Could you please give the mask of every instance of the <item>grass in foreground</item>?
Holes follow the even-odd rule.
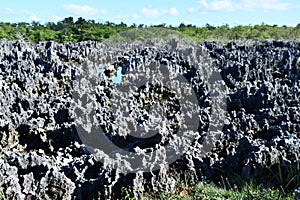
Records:
[[[283,194],[280,190],[276,189],[265,189],[260,185],[256,185],[252,183],[246,184],[243,188],[239,189],[235,186],[229,190],[215,185],[202,182],[191,188],[179,188],[175,190],[173,195],[164,195],[164,194],[152,196],[153,195],[144,197],[144,200],[157,199],[180,200],[204,199],[211,200],[231,199],[235,200],[246,199],[267,199],[265,200],[282,199],[290,200],[294,199],[294,194],[291,193],[287,194]],[[127,199],[133,199],[128,196],[127,195]]]
[[[234,200],[252,199],[263,200],[272,200],[276,199],[289,200],[294,200],[294,194],[292,193],[285,194],[281,191],[277,189],[265,189],[260,185],[256,185],[252,183],[246,184],[243,188],[239,189],[234,184],[233,188],[227,189],[211,184],[201,182],[194,186],[195,187],[190,187],[183,184],[179,186],[174,190],[172,194],[146,195],[144,196],[143,200],[154,200],[158,199],[177,200],[193,200],[197,199],[210,200],[221,200],[225,199]],[[122,192],[123,198],[121,199],[128,200],[132,200],[136,199],[132,195],[132,193],[126,188],[122,188]],[[0,200],[4,200],[8,199],[2,189],[0,187]]]

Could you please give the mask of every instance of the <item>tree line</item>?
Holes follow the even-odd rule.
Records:
[[[222,41],[235,40],[266,40],[271,39],[288,40],[292,41],[299,40],[300,36],[300,23],[294,27],[261,24],[252,26],[251,25],[230,27],[229,25],[215,26],[208,24],[202,27],[198,27],[194,25],[181,23],[180,25],[176,27],[164,24],[154,25],[149,26],[142,24],[137,25],[137,24],[128,25],[122,22],[118,24],[113,23],[108,21],[103,23],[96,22],[93,20],[86,20],[81,17],[75,21],[72,17],[68,17],[63,20],[56,23],[52,22],[41,24],[38,22],[27,23],[23,22],[17,23],[8,23],[0,22],[0,40],[6,39],[11,40],[24,39],[34,43],[42,41],[47,41],[51,40],[63,43],[70,42],[77,42],[89,40],[102,41],[125,31],[133,31],[139,29],[143,29],[151,27],[165,28],[187,36],[197,42],[202,42],[206,40]]]

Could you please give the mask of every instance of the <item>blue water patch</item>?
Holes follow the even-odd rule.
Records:
[[[116,76],[112,78],[112,81],[115,83],[121,83],[122,79],[122,72],[121,74],[122,70],[122,67],[118,67],[117,71],[117,75]]]
[[[106,76],[104,72],[105,70],[104,68],[100,66],[99,69],[98,67],[99,72],[106,81],[107,79],[111,80],[115,83],[121,83],[122,81],[122,67],[118,67],[117,70],[116,75],[115,75],[112,77],[110,77]]]

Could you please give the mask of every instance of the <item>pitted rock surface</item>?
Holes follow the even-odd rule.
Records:
[[[179,179],[188,174],[195,182],[204,178],[218,182],[222,176],[233,176],[240,173],[243,178],[257,180],[263,183],[270,174],[268,170],[280,167],[285,170],[298,167],[300,151],[300,109],[299,105],[300,91],[300,43],[275,41],[271,42],[236,43],[231,42],[221,47],[213,42],[206,42],[201,45],[177,46],[173,50],[174,42],[154,42],[147,44],[125,44],[118,46],[112,46],[90,41],[79,43],[60,44],[53,42],[45,42],[34,44],[21,41],[2,41],[0,45],[0,161],[0,186],[5,189],[6,196],[16,199],[88,199],[99,198],[118,199],[122,186],[131,188],[136,198],[149,191],[153,192],[172,191]],[[155,144],[164,145],[161,140],[164,136],[152,138],[145,143],[142,139],[131,138],[127,130],[118,132],[118,124],[111,126],[111,116],[108,109],[111,105],[111,98],[115,85],[111,78],[115,76],[120,66],[123,75],[129,74],[138,77],[138,73],[130,73],[139,62],[161,65],[174,66],[192,86],[199,104],[199,126],[193,143],[175,163],[150,173],[133,173],[125,174],[100,161],[95,154],[90,152],[79,136],[75,121],[74,108],[79,105],[85,105],[86,96],[74,99],[76,78],[80,76],[90,77],[88,69],[103,66],[100,78],[94,82],[99,85],[93,105],[97,105],[97,119],[92,122],[87,116],[85,124],[99,123],[108,137],[122,148],[132,151],[136,148],[155,148]],[[210,111],[211,101],[210,96],[211,92],[207,86],[204,75],[220,72],[225,85],[225,90],[215,92],[226,93],[227,99],[224,121],[217,121],[221,127],[221,136],[211,138],[214,148],[203,154],[202,144],[209,132],[210,117],[214,114]],[[160,87],[152,86],[148,88],[140,88],[136,98],[141,104],[131,104],[137,110],[141,107],[146,110],[149,105],[162,99],[168,101],[167,108],[168,120],[173,121],[167,129],[174,133],[180,123],[180,118],[176,118],[179,106],[176,102],[176,93]],[[147,112],[137,123],[142,124],[147,122]],[[204,69],[192,64],[202,62]],[[202,51],[210,55],[203,59]]]

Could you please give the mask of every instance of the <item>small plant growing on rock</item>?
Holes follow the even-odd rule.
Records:
[[[1,186],[0,188],[0,200],[7,200],[8,198],[6,196],[4,192],[4,190]]]
[[[293,164],[286,164],[282,162],[279,159],[278,163],[268,168],[273,176],[270,180],[268,184],[276,184],[275,187],[279,187],[282,191],[284,193],[297,189],[300,185],[300,169],[299,162],[297,162]]]
[[[124,198],[124,200],[134,200],[134,198],[128,188],[124,187],[121,188],[122,194],[122,195]]]

